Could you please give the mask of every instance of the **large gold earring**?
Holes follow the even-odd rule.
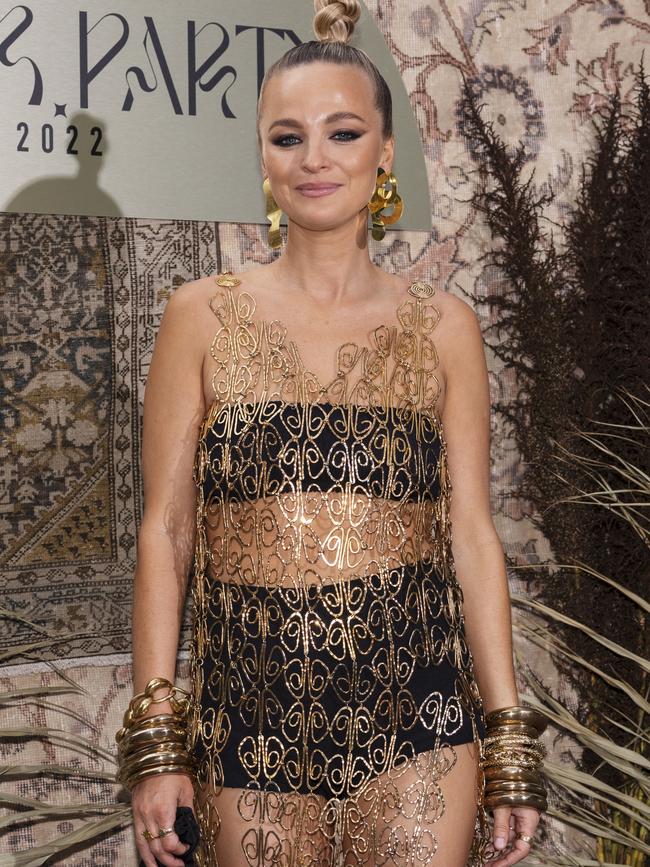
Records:
[[[266,215],[271,224],[268,233],[268,242],[273,249],[279,249],[282,245],[282,238],[280,230],[280,222],[282,211],[276,202],[273,196],[270,185],[269,178],[265,177],[263,184],[263,189],[265,194],[266,204]]]
[[[382,240],[385,235],[385,225],[391,225],[399,220],[403,212],[403,201],[397,191],[397,180],[393,172],[387,173],[380,166],[377,171],[376,187],[372,198],[368,204],[368,208],[373,216],[372,223],[372,237],[376,240]],[[383,214],[383,209],[392,205],[392,211],[388,214]],[[386,188],[386,184],[390,184],[391,188]]]

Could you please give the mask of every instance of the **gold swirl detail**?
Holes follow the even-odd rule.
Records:
[[[420,281],[416,281],[409,286],[408,290],[410,294],[417,298],[423,299],[427,299],[433,296],[435,291],[434,287],[427,283]]]

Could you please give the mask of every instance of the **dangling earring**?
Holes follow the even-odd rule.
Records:
[[[265,194],[266,204],[266,215],[271,224],[268,233],[268,242],[273,249],[279,249],[282,245],[282,238],[280,230],[280,221],[282,213],[281,209],[275,201],[271,190],[269,178],[265,177],[263,184],[263,189]]]
[[[376,187],[372,198],[368,204],[368,208],[373,216],[372,225],[372,237],[376,240],[382,240],[385,235],[385,225],[391,225],[399,220],[403,212],[403,201],[397,191],[397,179],[393,173],[387,173],[380,166],[377,171]],[[392,212],[388,214],[381,213],[385,208],[392,205]],[[388,182],[393,186],[388,189],[384,188]]]

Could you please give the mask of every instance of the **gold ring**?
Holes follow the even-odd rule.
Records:
[[[157,836],[157,838],[161,838],[166,836],[175,832],[173,827],[165,829],[158,828],[159,832]]]
[[[151,833],[148,828],[145,828],[141,833],[142,836],[148,841],[154,840],[155,838]]]
[[[519,839],[529,844],[533,841],[533,836],[527,835],[517,831],[516,838]]]

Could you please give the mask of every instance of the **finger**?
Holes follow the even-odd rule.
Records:
[[[142,837],[142,833],[146,830],[146,826],[140,823],[135,826],[136,842],[136,847],[145,867],[157,867],[155,858],[151,850],[147,841]]]
[[[534,842],[534,838],[540,819],[540,812],[534,808],[521,808],[520,814],[517,817],[517,832],[515,842],[515,847],[523,852],[519,858],[524,858],[530,851]],[[525,835],[531,839],[527,841],[520,839],[519,834]]]
[[[503,863],[503,867],[509,867],[520,861],[528,855],[531,848],[530,844],[520,839],[515,839],[513,846],[506,859]]]
[[[497,867],[505,867],[510,862],[507,860],[511,853],[515,838],[516,832],[514,816],[511,815],[509,821],[506,844],[503,848],[496,849],[495,853],[489,863],[493,864]],[[493,835],[493,841],[495,838],[494,833]]]
[[[535,811],[528,808],[524,808],[525,814],[520,813],[513,817],[515,821],[515,829],[511,830],[512,839],[507,853],[503,852],[502,859],[497,860],[499,867],[508,867],[517,863],[529,855],[532,847],[532,840],[529,842],[521,839],[518,835],[523,834],[532,838],[539,819],[539,814]]]
[[[166,852],[163,850],[159,840],[150,841],[150,850],[154,857],[158,862],[166,867],[184,867],[184,862],[176,855]]]
[[[167,851],[163,848],[162,841],[166,838],[158,838],[150,842],[150,849],[154,856],[160,863],[166,867],[184,867],[184,864],[179,855]],[[177,836],[176,838],[179,843]]]
[[[188,847],[181,843],[177,835],[173,830],[175,819],[175,807],[159,806],[154,811],[149,823],[150,830],[156,839],[149,841],[149,846],[156,859],[166,867],[183,867],[183,862],[179,855],[186,851]],[[161,830],[172,828],[172,833],[164,836],[159,836]]]
[[[540,812],[536,809],[532,807],[521,807],[516,809],[516,827],[517,831],[530,835],[534,834],[540,821]]]
[[[512,808],[508,806],[502,806],[493,808],[494,825],[493,832],[493,845],[497,850],[501,850],[506,847],[509,838],[510,828],[510,819],[512,812]]]
[[[174,831],[173,833],[160,838],[162,847],[163,850],[169,853],[180,855],[185,853],[189,849],[189,845],[181,842],[177,834]]]

